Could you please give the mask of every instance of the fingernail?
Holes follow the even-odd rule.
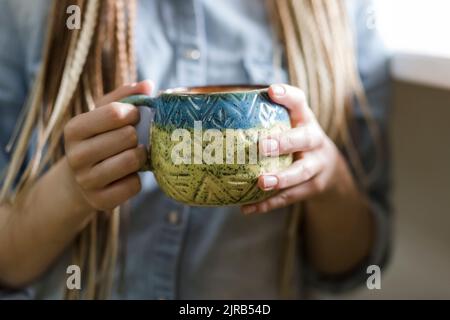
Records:
[[[272,88],[272,93],[273,91],[274,95],[279,96],[283,96],[285,94],[285,90],[284,87],[283,87],[279,85],[274,85],[270,88]]]
[[[263,139],[262,145],[263,153],[266,155],[270,155],[270,154],[278,152],[279,146],[278,141],[274,139],[265,139],[264,141]]]
[[[247,215],[256,212],[256,206],[246,206],[248,207],[243,207],[242,210],[243,214]]]
[[[278,183],[278,178],[275,176],[264,176],[263,182],[264,190],[267,191],[273,190],[277,185]]]

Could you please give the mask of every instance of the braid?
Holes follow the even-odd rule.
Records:
[[[89,0],[86,5],[84,24],[79,37],[76,42],[74,41],[70,48],[67,58],[60,87],[56,99],[55,106],[45,130],[43,139],[45,143],[50,133],[60,121],[61,115],[69,106],[74,93],[80,80],[81,74],[85,65],[90,47],[92,42],[94,30],[96,28],[99,5],[99,0]],[[42,144],[40,149],[39,152],[42,152]]]
[[[24,117],[17,131],[17,141],[12,141],[10,146],[13,150],[11,162],[8,167],[0,195],[0,201],[18,201],[42,173],[45,168],[57,162],[64,154],[62,140],[64,126],[72,116],[94,109],[96,100],[112,89],[136,78],[133,40],[127,38],[135,34],[129,28],[134,27],[136,13],[130,12],[136,8],[134,1],[125,6],[123,0],[54,0],[44,44],[42,64],[31,93],[24,108]],[[118,248],[119,216],[119,207],[110,214],[98,213],[74,242],[72,259],[83,271],[87,270],[86,289],[81,293],[74,291],[65,291],[65,299],[85,299],[107,298],[111,291]],[[80,30],[67,30],[66,25],[66,8],[71,5],[77,5],[82,10],[83,26]],[[23,164],[33,131],[37,131],[37,148],[22,174],[18,175],[19,169]],[[13,186],[17,178],[18,184]],[[123,9],[127,10],[126,17]]]
[[[356,50],[350,28],[344,1],[340,0],[272,0],[278,16],[277,23],[281,28],[282,32],[281,36],[285,46],[290,79],[292,84],[301,88],[305,91],[311,108],[328,136],[348,152],[351,164],[363,186],[367,187],[378,173],[382,155],[379,130],[372,116],[357,69],[355,54]],[[367,122],[370,134],[375,143],[377,158],[375,165],[370,172],[366,172],[362,164],[355,145],[350,134],[350,124],[348,118],[355,97]]]
[[[349,156],[350,163],[362,187],[367,188],[377,175],[380,167],[382,153],[379,129],[370,111],[368,101],[358,73],[355,56],[356,52],[345,6],[344,0],[272,0],[271,4],[277,14],[275,24],[281,31],[281,38],[286,50],[287,64],[291,83],[303,89],[306,95],[310,106],[327,135],[339,146],[345,149]],[[368,125],[369,131],[375,145],[377,158],[374,166],[369,173],[364,168],[350,133],[350,123],[348,117],[355,97]],[[283,298],[292,298],[291,294],[292,272],[293,260],[297,251],[298,227],[301,221],[301,210],[302,204],[296,204],[292,209],[287,221],[286,245],[283,252],[282,271],[280,282],[280,292]]]
[[[124,4],[122,0],[116,0],[115,3],[116,25],[115,36],[116,51],[118,63],[116,67],[118,68],[118,72],[116,72],[115,84],[126,82],[128,68],[127,53],[126,31]]]
[[[136,12],[137,14],[137,5],[136,0],[129,0],[126,1],[128,17],[128,29],[127,27],[128,34],[127,38],[128,42],[128,63],[129,71],[128,69],[129,81],[132,82],[137,79],[137,72],[135,54],[135,26],[137,17]]]

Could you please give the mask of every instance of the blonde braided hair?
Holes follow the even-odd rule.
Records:
[[[17,201],[43,172],[47,166],[57,162],[65,154],[62,143],[63,129],[68,120],[75,115],[92,110],[95,106],[95,100],[122,84],[136,80],[136,67],[134,55],[134,27],[136,19],[136,0],[54,0],[43,53],[42,67],[25,107],[26,114],[18,136],[0,195],[0,201]],[[279,30],[286,52],[290,82],[306,91],[310,105],[327,134],[339,145],[344,146],[349,153],[352,164],[360,177],[367,177],[349,134],[349,112],[354,97],[358,97],[374,140],[378,137],[376,125],[372,119],[357,70],[354,45],[343,0],[272,0],[270,4],[275,13],[274,26]],[[69,299],[101,299],[110,296],[117,256],[119,225],[119,207],[111,214],[98,214],[75,241],[73,260],[83,269],[87,271],[87,288],[82,294],[76,291],[66,291],[65,297]],[[77,4],[82,10],[83,26],[82,30],[68,30],[65,25],[66,19],[66,7]],[[19,176],[19,170],[23,163],[34,129],[38,132],[38,147],[23,173]],[[290,228],[290,238],[294,237],[295,228]],[[19,177],[19,183],[14,187],[14,181]],[[291,221],[298,222],[298,216]]]
[[[55,163],[64,155],[62,140],[64,127],[70,118],[78,114],[92,110],[95,106],[94,101],[120,85],[136,80],[136,68],[133,55],[133,34],[136,4],[134,0],[57,0],[53,2],[43,55],[43,63],[26,106],[26,116],[15,145],[11,161],[6,174],[0,196],[0,201],[17,201],[43,172],[46,166]],[[87,272],[87,288],[82,296],[78,291],[67,291],[65,295],[68,299],[78,298],[95,299],[109,297],[117,257],[119,224],[119,208],[111,214],[98,214],[75,241],[74,254],[74,262]],[[66,8],[72,5],[78,5],[82,12],[82,29],[69,30],[66,26]],[[20,179],[17,186],[13,186],[24,159],[32,134],[37,129],[37,148]]]
[[[344,0],[273,0],[273,6],[277,12],[278,23],[281,27],[281,36],[285,45],[288,68],[291,83],[303,89],[308,97],[309,104],[322,127],[330,138],[339,146],[344,148],[349,154],[351,164],[357,175],[363,187],[367,187],[378,174],[381,154],[380,132],[377,125],[373,118],[358,72],[355,46]],[[361,110],[365,117],[371,137],[373,138],[377,157],[376,166],[367,172],[362,165],[349,131],[351,111],[356,99]]]

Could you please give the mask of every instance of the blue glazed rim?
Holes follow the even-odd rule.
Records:
[[[287,110],[282,106],[274,102],[270,99],[268,91],[269,85],[243,84],[233,84],[231,85],[214,85],[190,87],[184,87],[166,90],[158,93],[157,97],[161,99],[158,103],[164,104],[174,102],[183,104],[185,103],[202,102],[206,101],[211,102],[210,98],[214,100],[214,106],[215,110],[225,110],[224,114],[229,114],[229,118],[226,120],[216,116],[216,113],[210,109],[191,111],[184,108],[177,112],[173,112],[172,108],[159,108],[156,114],[154,123],[161,127],[189,128],[193,128],[195,120],[202,121],[205,129],[238,129],[267,128],[272,122],[289,122],[289,115]],[[237,103],[241,106],[237,109],[248,107],[249,113],[243,117],[237,117],[235,112],[228,113],[232,108],[227,107]],[[262,108],[271,108],[270,106],[277,106],[280,108],[275,111],[267,110],[263,114],[259,110]],[[204,116],[210,116],[214,117],[216,121],[204,120]],[[261,115],[267,116],[267,119],[261,117]],[[178,117],[174,117],[177,113]],[[195,114],[194,118],[191,114]],[[270,102],[269,105],[265,102]],[[254,108],[250,106],[257,106]]]

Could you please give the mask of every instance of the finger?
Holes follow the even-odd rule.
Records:
[[[129,104],[124,104],[116,102],[128,96],[135,94],[150,94],[153,86],[152,81],[143,81],[135,84],[123,86],[108,94],[96,102],[96,105],[100,107],[91,112],[86,113],[79,115],[74,118],[66,125],[64,133],[65,139],[69,141],[86,139],[95,135],[130,124],[136,124],[139,120],[139,113],[136,107]]]
[[[100,107],[113,102],[119,101],[131,95],[139,94],[143,94],[150,95],[154,87],[154,83],[150,80],[146,80],[136,83],[122,86],[111,92],[107,94],[98,100],[96,102],[96,106]]]
[[[245,214],[249,214],[266,213],[273,210],[280,208],[286,207],[293,204],[307,199],[316,193],[315,192],[314,185],[312,181],[287,189],[281,191],[272,197],[266,200],[259,203],[244,206],[240,209]]]
[[[95,189],[102,188],[116,181],[140,170],[143,166],[146,160],[146,150],[144,146],[139,146],[138,148],[130,149],[107,159],[101,162],[92,168],[90,168],[83,174],[79,175],[78,182],[86,189]]]
[[[91,203],[95,208],[100,209],[105,211],[113,209],[119,205],[125,202],[132,197],[139,193],[141,189],[141,183],[138,174],[132,174],[120,180],[113,183],[107,187],[97,192],[91,199]]]
[[[309,122],[315,118],[307,103],[307,100],[304,92],[298,88],[284,84],[276,84],[270,86],[269,91],[269,95],[271,99],[275,102],[280,104],[286,107],[289,111],[292,123],[294,127],[301,123]]]
[[[136,130],[134,127],[129,125],[94,137],[90,139],[82,141],[72,145],[67,150],[67,157],[72,168],[77,169],[93,165],[108,158],[118,154],[128,149],[137,147],[138,143],[138,138]]]
[[[285,189],[300,184],[304,183],[312,179],[320,173],[323,169],[324,165],[320,158],[312,155],[308,155],[296,161],[286,169],[275,174],[259,176],[258,185],[262,190],[267,191],[278,189]]]
[[[322,143],[323,137],[320,127],[312,123],[310,123],[286,131],[269,136],[261,140],[260,147],[264,156],[277,156],[281,154],[290,154],[305,151],[309,151],[319,147]]]
[[[96,135],[103,133],[129,125],[133,125],[137,123],[140,117],[138,109],[132,105],[115,102],[89,112],[79,115],[74,118],[66,125],[64,134],[65,136],[66,142],[77,141],[90,138]]]

